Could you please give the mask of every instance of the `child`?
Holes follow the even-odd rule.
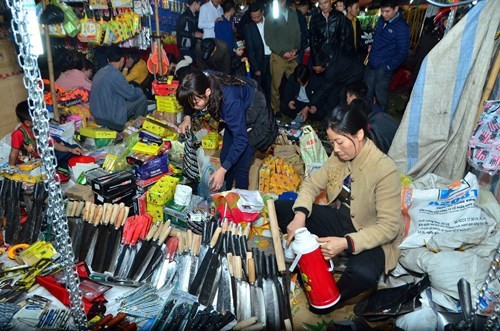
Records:
[[[235,43],[233,48],[234,54],[231,60],[231,75],[238,75],[245,76],[247,75],[247,71],[246,64],[248,62],[248,58],[243,56],[245,49],[244,41],[240,40]]]
[[[16,113],[22,125],[11,134],[11,149],[9,157],[9,166],[14,166],[18,163],[24,163],[40,157],[37,150],[35,137],[32,130],[33,124],[29,111],[29,106],[27,101],[22,101],[16,107]],[[64,168],[68,168],[67,161],[74,155],[81,155],[82,151],[77,145],[68,145],[61,140],[52,139],[53,144],[58,162],[58,166]]]

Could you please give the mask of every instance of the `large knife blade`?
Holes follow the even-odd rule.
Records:
[[[169,269],[172,274],[171,268],[175,268],[175,264],[174,257],[178,246],[179,240],[177,236],[172,236],[174,237],[169,238],[166,245],[165,253],[163,257],[163,261],[158,275],[158,279],[153,281],[153,283],[158,290],[164,286],[169,284],[168,279]],[[175,275],[175,269],[174,272]]]
[[[223,251],[221,255],[221,274],[218,291],[216,307],[217,311],[223,313],[230,312],[234,314],[235,311],[234,306],[234,297],[232,289],[231,280],[231,273],[229,269],[228,255],[229,245],[229,240],[232,235],[230,231],[225,233],[223,245]]]
[[[237,297],[237,303],[236,316],[238,321],[242,321],[247,319],[251,317],[250,289],[249,284],[242,280],[242,272],[243,274],[242,265],[242,261],[240,256],[233,256],[233,270],[235,277],[236,281]]]
[[[249,257],[247,261],[248,272],[247,272],[250,285],[250,292],[251,312],[251,316],[257,317],[257,321],[265,326],[266,324],[266,316],[265,303],[264,296],[262,288],[258,287],[256,281],[256,274],[255,261],[253,257]]]
[[[191,266],[191,261],[189,252],[191,248],[192,234],[191,230],[187,230],[187,232],[180,234],[179,239],[180,247],[177,260],[179,266],[178,271],[179,269],[178,277],[177,288],[184,292],[188,291],[189,287],[189,281]]]
[[[223,240],[223,236],[219,236],[216,244],[213,249],[209,263],[207,267],[206,276],[203,282],[203,286],[200,292],[199,299],[200,303],[207,306],[213,304],[214,297],[217,291],[220,279],[220,257],[219,255]]]
[[[217,227],[212,238],[210,242],[210,246],[207,251],[204,257],[193,281],[189,289],[189,293],[193,295],[198,296],[200,293],[201,288],[204,283],[207,274],[208,268],[213,258],[214,252],[213,254],[213,249],[217,242],[220,234],[222,230],[220,227]]]
[[[280,327],[279,314],[278,299],[278,295],[276,289],[272,280],[270,276],[267,271],[267,267],[266,265],[267,259],[264,253],[265,252],[261,252],[261,256],[260,260],[261,264],[261,269],[265,277],[263,280],[263,288],[266,310],[266,324],[268,330],[278,330]]]
[[[201,236],[196,234],[194,234],[192,238],[191,253],[190,257],[191,261],[190,263],[189,280],[189,286],[191,285],[198,269],[199,258],[198,258],[200,250],[201,242]]]
[[[154,223],[150,228],[146,236],[144,241],[142,241],[141,246],[136,254],[131,266],[129,275],[126,277],[132,279],[136,278],[136,277],[144,263],[144,261],[150,251],[151,245],[152,240],[159,237],[160,233],[163,229],[163,225],[166,223]]]
[[[170,234],[172,228],[170,225],[170,221],[166,221],[164,225],[157,241],[153,241],[151,249],[152,251],[152,256],[149,262],[146,258],[145,262],[147,261],[146,267],[142,270],[137,277],[141,281],[143,281],[151,276],[158,264],[161,260],[162,250],[162,246],[163,244]]]

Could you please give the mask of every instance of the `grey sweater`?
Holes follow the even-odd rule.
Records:
[[[140,88],[130,85],[123,74],[110,63],[97,72],[92,81],[92,92],[90,96],[90,111],[98,124],[101,120],[114,123],[120,126],[124,126],[128,119],[126,101],[135,101],[143,96],[143,92]]]

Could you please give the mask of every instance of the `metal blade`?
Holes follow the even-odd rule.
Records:
[[[142,241],[141,247],[140,248],[137,252],[131,265],[129,275],[128,273],[127,278],[133,279],[137,277],[137,273],[142,269],[141,266],[144,267],[144,262],[145,258],[151,254],[151,241]],[[150,255],[151,259],[152,255]]]
[[[231,288],[231,278],[227,258],[226,256],[221,256],[221,275],[219,285],[218,293],[217,302],[216,306],[218,311],[222,313],[229,311],[234,314],[235,313],[234,306],[234,301],[233,294]]]
[[[179,271],[178,288],[182,291],[188,291],[189,287],[189,281],[190,277],[191,265],[192,261],[190,256],[187,254],[183,254],[179,262]]]
[[[129,271],[129,275],[133,275],[129,277],[127,277],[137,281],[139,280],[145,271],[147,266],[151,260],[155,252],[154,249],[149,249],[146,256],[142,259],[142,261],[136,270],[132,269]],[[133,260],[136,261],[138,257],[139,251]]]
[[[217,287],[215,283],[217,279],[220,279],[220,271],[218,272],[220,265],[219,257],[215,252],[212,256],[211,260],[206,273],[206,276],[203,282],[203,286],[201,289],[198,301],[202,304],[206,306],[212,303],[214,294],[212,293],[216,291]]]
[[[124,258],[128,250],[129,245],[122,245],[121,251],[117,261],[113,275],[116,278],[121,270],[123,264]]]
[[[194,279],[198,268],[198,264],[199,260],[197,256],[192,256],[194,255],[190,256],[191,261],[190,265],[189,278],[188,284],[189,284],[188,288],[191,285]]]
[[[118,236],[118,230],[116,229],[115,228],[113,224],[109,224],[108,227],[109,236],[103,259],[103,265],[102,270],[104,271],[108,270],[112,262],[112,258],[114,253],[116,244],[116,240]]]

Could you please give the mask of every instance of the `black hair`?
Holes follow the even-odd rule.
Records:
[[[359,3],[359,0],[344,0],[345,9],[346,8],[348,8],[352,6],[357,3]]]
[[[133,60],[134,64],[138,62],[140,60],[141,56],[139,50],[135,48],[129,48],[127,56],[129,57]]]
[[[228,12],[232,9],[235,9],[235,4],[234,2],[230,0],[226,0],[222,5],[223,13],[227,13]]]
[[[24,121],[32,121],[32,120],[29,109],[29,105],[27,101],[28,100],[26,100],[17,104],[16,109],[16,114],[18,118],[21,123],[24,123]]]
[[[192,4],[196,2],[200,2],[200,0],[187,0],[187,5],[191,6]]]
[[[297,7],[308,6],[310,9],[311,7],[311,1],[309,0],[300,0],[298,4],[297,3]]]
[[[263,10],[261,5],[258,4],[260,3],[255,2],[253,3],[251,3],[248,8],[248,13],[252,13],[254,12],[261,11]]]
[[[372,136],[369,132],[369,127],[367,117],[360,103],[356,103],[349,105],[345,105],[336,107],[332,112],[328,120],[328,128],[332,130],[336,133],[344,136],[352,141],[351,136],[356,135],[359,130],[363,130],[365,138],[366,136],[368,138]]]
[[[244,85],[245,82],[235,77],[211,72],[205,72],[195,69],[184,74],[181,79],[177,89],[176,96],[179,104],[185,108],[192,108],[195,104],[195,98],[199,98],[206,99],[205,92],[210,87],[211,93],[207,101],[207,110],[214,119],[219,119],[219,111],[223,102],[223,97],[221,85]]]
[[[355,99],[352,101],[350,105],[353,107],[357,108],[360,110],[367,116],[372,112],[372,109],[366,100],[367,99],[361,98],[357,99]]]
[[[361,80],[360,81],[352,82],[346,85],[346,92],[353,95],[358,99],[366,99],[367,95],[367,86],[365,82]]]
[[[114,45],[112,46],[110,46],[106,51],[107,58],[108,62],[116,62],[120,61],[120,59],[124,57],[124,49]]]
[[[294,71],[294,76],[298,84],[304,84],[308,82],[310,78],[310,70],[308,66],[302,64],[298,64]]]
[[[395,7],[399,6],[399,1],[397,0],[381,0],[380,3],[380,8],[389,7],[390,7],[394,9]]]
[[[328,65],[329,59],[330,61],[329,55],[324,52],[320,51],[314,55],[313,62],[313,66],[320,66],[324,68]]]

